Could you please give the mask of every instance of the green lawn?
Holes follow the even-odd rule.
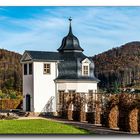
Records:
[[[86,131],[81,129],[76,128],[72,126],[63,124],[56,122],[45,120],[39,119],[35,119],[37,120],[0,120],[0,134],[88,134],[90,133]]]

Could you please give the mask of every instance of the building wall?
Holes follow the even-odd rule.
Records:
[[[88,90],[93,90],[94,93],[96,91],[97,93],[97,83],[91,82],[85,82],[87,81],[83,82],[79,82],[81,81],[77,82],[73,81],[74,82],[65,82],[67,83],[62,82],[57,84],[57,90],[60,91],[58,90],[62,91],[60,90],[65,90],[65,92],[68,92],[70,90],[75,90],[77,92],[82,92],[87,93],[90,91]]]
[[[23,97],[24,95],[23,104],[23,109],[26,110],[26,96],[28,93],[31,97],[31,111],[38,112],[56,112],[56,99],[58,103],[58,91],[65,90],[65,92],[69,92],[69,90],[75,90],[76,92],[80,92],[89,93],[89,90],[93,90],[93,92],[96,92],[97,90],[97,84],[96,82],[84,81],[65,81],[65,80],[58,83],[55,83],[54,80],[57,76],[58,74],[57,63],[55,62],[33,62],[33,74],[31,75],[24,75],[23,73]],[[45,74],[43,73],[43,69],[44,63],[50,63],[51,65],[51,74]],[[51,108],[48,110],[44,110],[44,108],[52,97],[54,97],[54,98],[51,103]]]
[[[52,97],[56,97],[55,96],[55,84],[54,79],[55,79],[57,74],[56,71],[56,63],[54,62],[49,62],[51,65],[51,74],[43,74],[43,67],[44,63],[48,63],[46,62],[34,62],[33,68],[34,70],[33,80],[34,82],[33,81],[34,89],[34,112],[44,112],[44,110],[43,110],[45,106],[49,101]],[[52,110],[49,112],[56,112],[56,109],[55,98],[54,98],[52,104]]]

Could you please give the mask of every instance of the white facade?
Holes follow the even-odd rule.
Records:
[[[26,62],[22,63],[23,75],[23,110],[26,111],[27,111],[26,102],[26,95],[30,95],[30,111],[35,112],[56,112],[56,100],[55,96],[56,92],[56,86],[54,80],[57,76],[57,62],[34,62],[26,60]],[[51,68],[50,74],[44,74],[43,67],[45,63],[50,64]],[[27,64],[27,73],[25,76],[24,71],[24,64]],[[32,74],[29,74],[29,64],[32,64]],[[27,59],[26,57],[25,59]]]
[[[58,92],[61,91],[69,92],[71,90],[77,92],[89,93],[89,91],[97,92],[97,83],[90,82],[84,81],[76,81],[78,82],[72,81],[66,81],[68,82],[63,81],[58,83],[57,84],[57,88]]]
[[[56,62],[34,62],[33,65],[34,72],[33,76],[34,80],[33,78],[34,94],[34,112],[42,112],[47,110],[43,110],[48,103],[48,108],[49,106],[49,101],[51,101],[51,104],[50,102],[52,109],[47,111],[56,112],[56,108],[55,97],[56,89],[54,80],[57,76],[56,69],[57,65]],[[43,71],[43,67],[44,63],[50,63],[51,67],[51,73],[49,74],[44,74]]]

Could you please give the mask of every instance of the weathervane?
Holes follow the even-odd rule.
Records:
[[[72,21],[72,19],[73,18],[69,17],[69,21]]]
[[[72,20],[72,19],[70,16],[69,18],[70,24]]]

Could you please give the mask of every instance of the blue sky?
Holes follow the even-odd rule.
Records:
[[[33,50],[52,51],[56,51],[56,49],[60,47],[61,43],[63,37],[67,35],[68,31],[69,24],[68,19],[71,16],[73,20],[72,25],[74,35],[78,37],[81,46],[85,51],[83,52],[87,55],[92,56],[108,50],[114,47],[117,47],[131,41],[140,41],[140,7],[79,7],[72,7],[68,6],[64,7],[46,7],[48,6],[40,7],[25,7],[19,6],[21,7],[0,7],[0,48],[2,48],[21,53],[21,54],[26,50]]]

